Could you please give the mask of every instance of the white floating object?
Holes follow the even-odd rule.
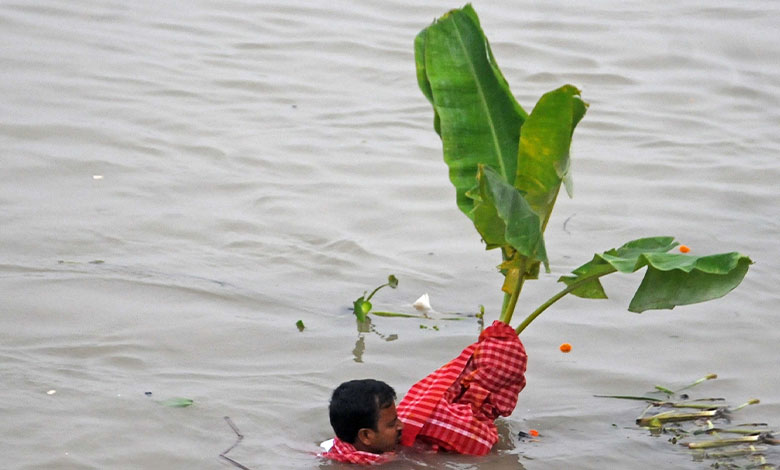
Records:
[[[425,293],[417,299],[412,305],[416,310],[423,312],[428,312],[432,310],[428,293]]]
[[[330,440],[323,441],[320,445],[321,448],[326,452],[327,452],[332,448],[334,443],[334,439],[328,439]]]
[[[50,390],[46,392],[48,395],[52,395],[56,394],[56,390],[52,390],[54,389]]]
[[[93,175],[93,180],[102,180],[104,178],[103,175]]]

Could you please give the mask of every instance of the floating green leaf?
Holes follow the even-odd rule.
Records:
[[[389,286],[393,289],[397,288],[399,280],[392,274],[388,276],[388,282],[377,287],[368,296],[364,291],[364,295],[357,299],[353,303],[353,311],[360,323],[365,322],[368,314],[372,308],[370,300],[381,288]]]
[[[393,275],[389,275],[388,279],[388,283],[387,285],[394,289],[397,288],[398,284],[398,279]]]
[[[179,397],[174,397],[161,401],[157,402],[161,405],[169,407],[187,407],[193,405],[194,401],[191,399]]]
[[[305,328],[304,322],[301,320],[299,320],[296,322],[296,326],[300,332],[303,332]]]
[[[366,321],[367,314],[371,311],[372,305],[369,301],[365,300],[364,297],[361,297],[353,302],[353,311],[359,321],[362,322]]]

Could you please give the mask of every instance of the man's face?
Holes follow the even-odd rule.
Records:
[[[379,414],[376,431],[372,430],[368,433],[370,441],[367,446],[372,453],[381,453],[393,451],[400,441],[403,424],[398,418],[395,404],[381,409]]]

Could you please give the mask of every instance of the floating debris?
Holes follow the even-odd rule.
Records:
[[[647,401],[647,406],[644,411],[636,420],[636,424],[647,429],[655,436],[670,435],[669,443],[679,444],[692,451],[694,459],[714,461],[711,466],[715,468],[746,468],[766,470],[777,468],[766,460],[767,445],[780,445],[780,441],[766,423],[752,423],[731,425],[732,415],[745,407],[761,403],[758,399],[751,399],[738,406],[732,407],[722,398],[712,398],[692,399],[686,394],[679,393],[708,380],[717,379],[717,374],[710,374],[674,391],[669,388],[657,385],[653,393],[666,393],[666,399],[649,396],[611,395],[596,395],[599,397]]]
[[[162,406],[180,408],[191,406],[195,402],[191,399],[179,397],[176,397],[165,400],[157,402]]]
[[[533,429],[529,429],[528,432],[520,431],[518,433],[518,439],[522,440],[526,440],[526,439],[532,442],[536,442],[540,441],[536,438],[540,437],[540,433],[537,430]]]
[[[430,298],[428,293],[425,293],[419,297],[412,305],[415,309],[423,313],[427,313],[433,310],[430,303]]]

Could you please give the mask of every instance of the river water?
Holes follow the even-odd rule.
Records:
[[[161,2],[17,0],[0,2],[0,436],[3,469],[233,469],[217,456],[236,439],[223,417],[228,415],[246,437],[229,455],[249,468],[341,468],[316,459],[317,443],[331,436],[326,407],[332,389],[347,378],[374,377],[387,381],[402,395],[411,384],[457,354],[480,330],[473,316],[461,321],[373,318],[373,331],[359,332],[349,308],[353,299],[395,273],[400,288],[377,293],[375,309],[414,312],[410,303],[426,291],[438,312],[473,314],[484,304],[488,321],[496,318],[501,300],[497,252],[485,252],[469,221],[457,210],[428,105],[415,83],[412,41],[417,32],[457,3],[396,0]],[[529,111],[542,93],[569,82],[581,88],[591,107],[576,132],[572,149],[575,199],[560,198],[546,234],[553,273],[527,285],[516,314],[521,317],[559,289],[554,280],[599,252],[643,236],[672,234],[698,254],[739,250],[756,260],[741,287],[719,301],[638,315],[625,310],[641,275],[605,280],[610,300],[563,299],[521,335],[529,354],[528,384],[513,415],[500,423],[502,440],[490,457],[406,456],[388,468],[499,469],[708,468],[683,449],[633,426],[642,404],[594,397],[598,394],[643,394],[658,384],[675,387],[714,371],[721,378],[699,386],[701,395],[723,396],[736,404],[756,396],[763,402],[740,412],[739,420],[780,424],[778,325],[780,242],[780,133],[780,4],[773,0],[650,2],[474,1],[498,61],[520,103]],[[192,407],[174,409],[158,403],[173,396],[194,399]],[[516,433],[533,429],[542,434],[535,442],[517,440]],[[570,354],[558,352],[562,341],[574,345]]]

